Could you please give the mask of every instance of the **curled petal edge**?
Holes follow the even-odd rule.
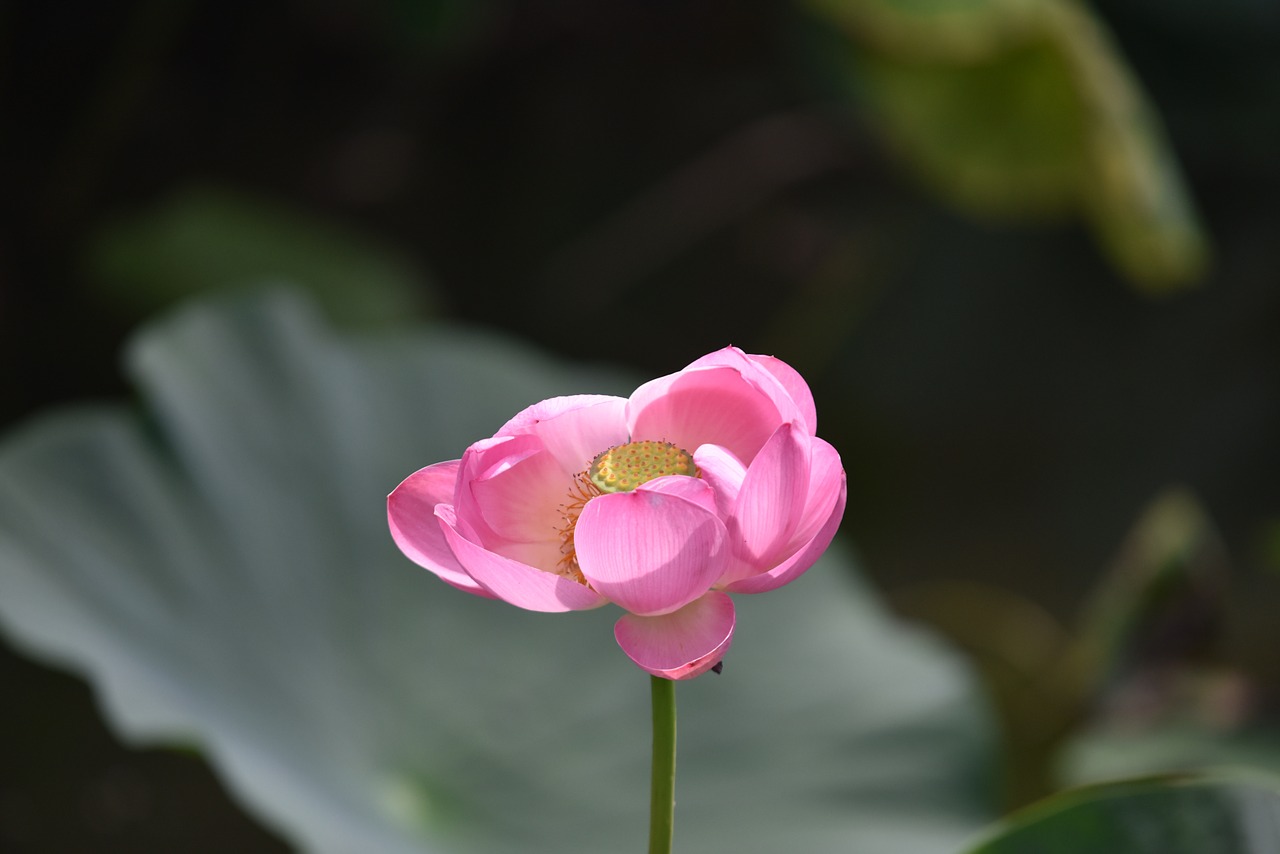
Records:
[[[787,416],[787,420],[798,420],[810,436],[816,435],[817,422],[816,409],[811,390],[799,372],[783,361],[772,356],[748,354],[736,347],[730,346],[695,360],[685,370],[704,367],[723,366],[737,369],[744,378],[774,400],[780,412]]]
[[[674,680],[686,680],[701,675],[722,661],[732,642],[736,619],[734,606],[729,596],[717,591],[712,591],[674,612],[662,616],[646,617],[628,614],[619,619],[615,626],[615,638],[622,649],[637,666],[654,676]]]
[[[626,398],[593,394],[550,399],[526,408],[500,429],[496,436],[535,435],[567,473],[576,473],[584,469],[601,450],[628,441],[625,416]]]
[[[743,560],[762,569],[774,564],[774,559],[786,553],[786,546],[794,541],[794,535],[801,520],[810,484],[810,445],[813,440],[789,421],[777,429],[748,468],[735,498],[733,514],[728,527],[736,539],[735,550]]]
[[[435,514],[436,505],[452,503],[460,460],[454,460],[435,464],[419,470],[403,480],[387,498],[387,519],[392,538],[405,556],[418,565],[430,571],[455,588],[487,598],[494,598],[492,594],[472,578],[458,562],[449,547]]]
[[[792,555],[776,567],[766,572],[739,580],[727,585],[723,589],[730,592],[751,594],[767,592],[790,583],[810,568],[828,548],[842,520],[847,498],[847,490],[843,476],[835,504],[823,525],[812,538]]]

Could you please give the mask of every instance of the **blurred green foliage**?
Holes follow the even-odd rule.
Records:
[[[885,134],[906,162],[935,190],[967,212],[1011,218],[1073,213],[1088,219],[1116,265],[1138,286],[1157,292],[1198,282],[1204,272],[1208,244],[1154,112],[1103,26],[1084,5],[1073,0],[1007,0],[1003,2],[914,2],[899,0],[809,0],[809,6],[847,32],[854,44],[849,56],[856,86],[877,115]]]
[[[183,187],[148,210],[107,220],[87,247],[86,278],[101,289],[102,299],[148,314],[187,298],[223,289],[242,289],[265,282],[302,282],[333,319],[354,326],[377,326],[425,316],[430,290],[411,260],[375,238],[326,221],[296,208],[247,193],[208,186]]]

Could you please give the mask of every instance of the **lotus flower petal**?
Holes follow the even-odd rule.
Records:
[[[587,504],[577,524],[577,551],[582,572],[596,590],[632,613],[643,615],[665,614],[680,608],[704,594],[721,573],[725,562],[725,527],[715,513],[710,488],[692,478],[669,477],[629,492],[601,496]],[[680,493],[688,488],[677,483],[668,485],[669,492],[662,489],[663,482],[683,480],[698,490],[702,497],[697,502]]]
[[[722,660],[732,641],[735,623],[735,611],[731,598],[724,594],[712,591],[674,612],[658,616],[642,616],[630,614],[621,618],[615,626],[615,638],[623,650],[637,665],[650,674],[670,679],[689,679],[706,672]]]
[[[388,498],[388,521],[394,541],[409,558],[419,565],[430,570],[448,583],[465,591],[492,598],[492,594],[472,579],[460,565],[447,544],[443,531],[434,515],[434,506],[452,500],[460,461],[448,461],[423,468],[402,482]]]
[[[770,591],[793,581],[810,568],[830,545],[841,521],[846,501],[846,488],[842,477],[834,504],[822,527],[797,551],[779,565],[765,572],[736,581],[726,587],[730,592],[749,593],[758,593]]]
[[[778,410],[788,420],[798,420],[809,435],[816,435],[816,410],[811,391],[801,375],[793,368],[775,357],[747,354],[735,347],[727,347],[694,361],[689,367],[728,366],[742,373],[744,378],[773,400]]]
[[[711,366],[689,370],[645,383],[631,396],[628,411],[632,437],[660,438],[692,451],[705,443],[719,444],[731,451],[745,462],[753,457],[785,417],[779,410],[776,402],[743,377],[742,373],[730,367]]]
[[[773,558],[786,546],[801,517],[808,491],[810,475],[809,437],[801,435],[792,424],[783,424],[772,436],[747,470],[736,498],[731,526],[736,537],[734,545],[741,555],[760,569],[769,569]]]
[[[538,570],[528,565],[488,550],[472,541],[459,531],[456,517],[449,505],[438,505],[434,511],[440,520],[447,543],[469,575],[497,597],[528,610],[555,612],[592,608],[604,603],[604,599],[594,591],[567,578]]]
[[[546,400],[526,408],[500,429],[496,436],[535,434],[549,453],[559,462],[565,472],[572,473],[582,471],[601,450],[626,442],[628,437],[625,416],[626,398],[598,395],[577,395]]]

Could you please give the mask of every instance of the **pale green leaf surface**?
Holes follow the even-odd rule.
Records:
[[[144,417],[125,407],[86,408],[39,419],[0,447],[0,624],[21,647],[89,675],[116,730],[138,743],[198,743],[248,806],[307,850],[321,852],[641,851],[647,816],[648,685],[612,641],[613,606],[584,614],[538,615],[451,589],[398,554],[385,528],[384,495],[416,467],[454,457],[528,403],[559,393],[630,391],[635,380],[564,365],[490,336],[442,329],[381,339],[336,336],[295,296],[277,295],[259,300],[195,305],[138,338],[127,360],[145,405]],[[723,673],[681,684],[676,843],[682,851],[949,852],[987,819],[990,730],[974,688],[957,659],[932,639],[889,618],[851,572],[849,555],[838,547],[802,580],[772,594],[739,598],[738,636]]]

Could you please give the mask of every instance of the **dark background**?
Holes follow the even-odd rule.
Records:
[[[16,2],[1,11],[0,426],[62,402],[130,394],[116,361],[125,337],[165,300],[111,285],[94,257],[106,232],[194,186],[228,188],[375,238],[420,275],[416,315],[497,328],[569,358],[601,360],[660,375],[727,343],[782,356],[812,381],[824,434],[843,452],[851,494],[843,534],[858,545],[866,570],[892,596],[926,582],[961,579],[1002,586],[1069,620],[1144,507],[1167,485],[1189,484],[1220,531],[1233,567],[1222,654],[1257,681],[1257,715],[1269,714],[1274,661],[1280,500],[1280,10],[1260,0],[1204,4],[1119,0],[1097,9],[1159,113],[1214,248],[1209,270],[1188,290],[1151,297],[1113,268],[1079,220],[989,222],[950,208],[903,167],[830,59],[818,24],[785,2],[356,2]],[[1,658],[0,849],[7,851],[282,850],[284,845],[236,811],[200,759],[173,751],[123,749],[104,729],[84,683],[6,651]]]

